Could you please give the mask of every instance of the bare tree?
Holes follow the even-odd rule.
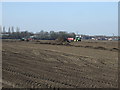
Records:
[[[6,29],[4,25],[2,32],[4,34],[6,34],[6,30],[4,29]]]
[[[2,26],[0,24],[0,33],[2,33]]]
[[[12,25],[11,30],[11,32],[14,33],[14,27]]]
[[[20,32],[20,28],[18,27],[16,27],[16,32],[20,33],[18,32]]]
[[[0,38],[2,38],[2,33],[1,35],[2,31],[2,26],[0,24]],[[0,39],[0,41],[1,41],[1,40]]]
[[[8,34],[12,33],[11,32],[11,28],[9,26],[8,30]]]

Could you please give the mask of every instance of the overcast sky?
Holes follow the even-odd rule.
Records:
[[[40,30],[49,31],[53,30],[54,31],[62,31],[73,32],[81,34],[92,35],[113,35],[113,32],[116,36],[118,33],[118,3],[116,2],[3,2],[2,6],[3,10],[2,14],[3,16],[3,25],[7,27],[12,26],[17,27],[17,26],[21,28],[21,30],[26,30],[34,32],[39,32]]]

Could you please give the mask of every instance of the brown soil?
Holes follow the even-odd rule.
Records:
[[[11,41],[3,42],[2,57],[2,65],[3,83],[3,87],[5,88],[9,87],[10,88],[96,88],[117,88],[118,86],[118,82],[117,84],[118,78],[117,79],[118,74],[117,70],[118,64],[118,51],[117,42],[89,42],[85,41],[79,42],[72,42],[70,46],[63,45],[59,45],[53,44],[55,45],[49,44],[44,44],[46,43],[41,44],[37,42],[25,42],[15,41],[9,42]],[[40,41],[42,42],[52,42],[50,41]],[[116,49],[114,50],[111,49]]]

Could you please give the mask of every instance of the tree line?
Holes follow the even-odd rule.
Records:
[[[33,39],[48,40],[54,40],[58,38],[69,38],[67,37],[72,38],[74,38],[76,36],[75,33],[70,33],[63,31],[56,32],[54,31],[46,32],[48,31],[41,30],[41,31],[36,33],[30,32],[26,31],[28,30],[24,31],[20,31],[20,28],[18,27],[14,28],[13,25],[11,28],[10,26],[7,30],[4,26],[2,32],[2,39],[17,39],[28,38],[32,37]]]
[[[13,25],[11,28],[10,26],[7,30],[5,27],[3,27],[2,32],[2,39],[20,39],[24,37],[30,37],[31,35],[35,35],[31,32],[25,31],[20,31],[20,28],[18,27],[14,28]]]

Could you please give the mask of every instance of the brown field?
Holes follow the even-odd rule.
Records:
[[[73,42],[68,45],[55,45],[47,43],[51,41],[42,41],[34,42],[36,41],[30,42],[11,41],[7,40],[9,41],[3,41],[2,54],[2,67],[3,83],[3,87],[6,88],[117,88],[118,86],[118,69],[117,71],[118,65],[118,46],[117,41],[91,41]]]

